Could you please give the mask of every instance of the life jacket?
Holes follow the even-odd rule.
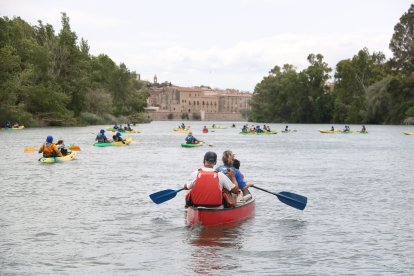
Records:
[[[104,134],[100,133],[97,135],[97,141],[100,143],[104,143],[106,139],[105,140],[106,136]]]
[[[219,172],[221,172],[227,176],[230,180],[232,179],[229,173],[229,170],[233,170],[235,173],[237,182],[240,189],[244,189],[245,185],[246,185],[244,181],[244,177],[240,172],[239,170],[238,170],[234,167],[226,165],[223,165],[218,167],[215,169]],[[239,174],[237,174],[236,170],[238,171],[242,178],[243,179],[238,178],[237,175]]]
[[[232,167],[225,165],[223,165],[218,167],[215,169],[219,172],[222,172],[224,174],[231,180],[231,177],[229,173],[229,169],[233,168]]]
[[[48,143],[44,143],[43,146],[43,157],[47,157],[45,158],[52,157],[56,157],[56,150],[55,152],[56,146],[54,144]]]
[[[187,144],[193,144],[194,143],[196,139],[192,136],[187,136],[185,139]]]
[[[192,204],[196,206],[218,206],[222,205],[222,190],[219,185],[218,172],[214,171],[204,171],[199,169],[197,176],[196,181],[193,187],[190,192]]]

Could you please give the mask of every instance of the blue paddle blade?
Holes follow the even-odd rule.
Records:
[[[183,189],[175,190],[169,189],[157,192],[150,195],[149,196],[154,203],[159,204],[169,200],[175,197],[177,193],[184,189],[182,188]]]
[[[299,195],[294,193],[288,192],[281,192],[279,193],[274,193],[278,198],[280,201],[290,206],[300,210],[304,210],[306,206],[307,202],[307,197]]]

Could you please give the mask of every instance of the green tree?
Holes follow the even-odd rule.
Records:
[[[364,112],[366,108],[365,102],[369,86],[385,77],[385,72],[384,65],[385,57],[381,52],[370,54],[366,47],[358,52],[352,59],[342,60],[337,64],[335,76],[335,90],[334,92],[336,96],[334,118],[336,122],[351,123],[359,123],[364,121]]]
[[[329,77],[329,73],[331,70],[323,60],[323,56],[319,54],[309,54],[308,59],[310,64],[308,68],[298,73],[293,65],[286,64],[282,67],[276,66],[270,71],[268,76],[263,79],[260,83],[256,85],[251,105],[252,107],[251,120],[261,122],[301,122],[308,123],[329,120],[329,114],[325,114],[329,109],[329,95],[325,95],[325,83]]]
[[[18,82],[17,78],[18,74],[21,70],[20,65],[21,60],[17,53],[16,49],[15,49],[9,45],[5,45],[4,47],[0,48],[0,120],[3,122],[10,120],[11,114],[11,109],[16,103],[17,99],[17,95],[15,92]]]
[[[399,22],[395,25],[394,29],[394,33],[390,42],[389,46],[393,54],[393,58],[389,62],[391,69],[397,72],[400,72],[406,75],[411,74],[414,68],[414,47],[413,43],[414,27],[414,4],[411,5],[407,12],[402,15]]]
[[[113,118],[111,114],[134,116],[138,121],[142,118],[147,120],[146,116],[139,115],[144,110],[148,93],[142,82],[138,81],[136,73],[129,71],[125,64],[117,65],[106,55],[95,57],[90,55],[88,41],[82,38],[79,42],[76,33],[72,31],[68,16],[62,12],[62,27],[57,36],[51,24],[43,24],[40,20],[37,26],[31,26],[18,17],[11,19],[4,17],[0,18],[0,121],[22,119],[21,123],[30,123],[36,118],[38,124],[46,124],[59,125],[76,123],[76,118],[81,122],[85,121],[83,117],[97,118],[97,122],[104,118]]]
[[[366,104],[367,107],[364,116],[364,122],[372,124],[379,124],[384,122],[388,120],[388,116],[390,108],[390,96],[388,92],[389,83],[394,79],[390,76],[379,81],[370,86],[367,91]]]

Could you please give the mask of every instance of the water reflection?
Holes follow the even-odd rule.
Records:
[[[228,248],[236,248],[240,246],[240,244],[237,239],[240,237],[240,229],[239,227],[241,223],[231,223],[221,227],[210,227],[208,228],[200,226],[190,227],[189,228],[190,233],[191,231],[190,240],[191,245],[197,246],[201,246],[214,247],[214,246]]]
[[[191,252],[190,256],[192,265],[191,269],[195,274],[212,275],[217,274],[217,271],[230,270],[240,267],[237,258],[234,257],[236,252],[242,247],[241,222],[225,225],[227,226],[207,228],[200,226],[188,227],[189,237],[188,241],[191,246]]]

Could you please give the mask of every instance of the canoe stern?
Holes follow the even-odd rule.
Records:
[[[252,197],[252,199],[248,201],[233,208],[225,209],[221,208],[193,207],[189,207],[187,210],[187,223],[190,225],[196,225],[200,224],[206,227],[212,227],[235,222],[242,221],[251,217],[254,215],[255,207],[255,201]]]

